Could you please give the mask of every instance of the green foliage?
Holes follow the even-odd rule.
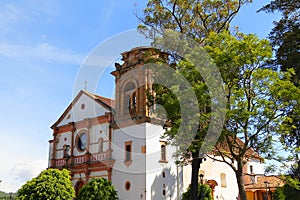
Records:
[[[226,86],[228,101],[227,118],[225,132],[226,143],[231,147],[235,148],[235,151],[230,152],[231,156],[236,157],[243,158],[248,148],[250,147],[257,151],[262,153],[266,152],[270,153],[270,148],[272,144],[272,134],[277,133],[282,133],[283,130],[279,128],[282,122],[286,119],[284,115],[296,106],[299,93],[299,89],[295,87],[291,81],[291,72],[280,73],[269,69],[261,68],[262,64],[268,60],[271,56],[271,49],[267,40],[260,40],[252,34],[249,35],[239,34],[237,38],[227,33],[216,34],[212,33],[205,47],[219,68]],[[230,137],[234,138],[238,136],[245,144],[239,144],[234,140],[229,140]]]
[[[77,199],[78,200],[114,200],[118,199],[116,190],[114,188],[110,181],[109,181],[104,178],[97,178],[89,181],[88,184],[84,185],[79,192]]]
[[[225,127],[218,127],[223,130],[220,140],[220,145],[215,146],[215,154],[221,156],[217,158],[212,158],[227,163],[236,173],[237,178],[242,176],[243,160],[252,155],[248,154],[249,147],[262,154],[272,154],[275,135],[281,134],[288,129],[282,124],[286,119],[286,114],[292,110],[297,104],[300,94],[299,89],[290,81],[293,71],[281,72],[277,72],[267,68],[262,68],[262,66],[272,55],[272,50],[267,40],[261,40],[256,36],[252,34],[247,35],[239,33],[236,37],[226,31],[219,33],[210,33],[204,42],[204,47],[218,67],[224,81],[225,92],[227,99]],[[177,73],[184,76],[189,82],[193,88],[198,100],[197,105],[200,112],[199,121],[193,124],[199,124],[197,133],[192,144],[181,152],[183,158],[189,160],[191,155],[199,150],[204,143],[205,134],[210,123],[211,110],[209,109],[211,105],[210,92],[202,77],[188,60],[189,57],[193,57],[194,52],[192,50],[187,58],[179,61],[176,67]],[[168,113],[168,118],[171,122],[172,126],[171,130],[165,133],[172,139],[177,133],[182,121],[177,102],[185,98],[185,95],[180,96],[181,99],[177,100],[172,94],[165,89],[161,88],[155,91],[159,100],[166,109]],[[173,36],[163,36],[162,40],[156,40],[163,47],[173,46],[174,49],[189,49],[184,45],[180,48],[176,47]],[[176,83],[173,87],[175,91],[179,91],[184,94],[184,89]],[[240,192],[244,191],[242,182],[239,182]],[[180,45],[184,44],[183,40],[179,40]],[[229,148],[224,151],[223,145]],[[213,77],[205,77],[206,80]],[[178,142],[182,142],[182,136]],[[234,166],[235,161],[239,164]],[[200,65],[205,65],[205,63],[200,63]]]
[[[199,200],[213,200],[212,193],[212,192],[211,188],[207,185],[199,184],[198,189],[198,194]],[[182,194],[182,200],[189,200],[191,199],[190,195],[191,189],[191,187],[189,186],[186,192]]]
[[[275,57],[269,64],[274,68],[279,69],[283,71],[287,71],[292,68],[295,72],[292,77],[292,80],[296,86],[300,87],[300,59],[299,61],[300,53],[300,2],[297,0],[273,0],[268,4],[263,7],[260,11],[273,12],[279,12],[282,16],[280,20],[274,23],[274,27],[269,34],[269,38],[273,47],[275,53]],[[290,128],[281,136],[281,141],[287,151],[292,152],[291,160],[295,162],[298,166],[298,168],[292,168],[291,171],[293,171],[294,176],[300,180],[300,161],[299,157],[300,135],[300,104],[299,104],[286,114],[288,116],[284,122],[285,126]]]
[[[155,39],[153,44],[170,53],[175,59],[177,73],[184,76],[192,86],[198,100],[198,106],[194,107],[200,111],[199,122],[191,122],[199,125],[197,133],[189,147],[180,152],[183,159],[198,156],[199,150],[205,143],[204,139],[213,113],[210,108],[214,99],[209,95],[214,91],[210,90],[204,81],[214,77],[202,77],[191,63],[188,57],[195,57],[196,51],[190,51],[188,56],[183,59],[177,51],[185,52],[189,48],[189,44],[185,44],[185,40],[189,41],[193,40],[198,44],[193,47],[203,46],[210,55],[213,61],[218,67],[224,81],[227,105],[225,126],[219,127],[223,132],[214,153],[221,157],[220,161],[227,163],[236,172],[240,193],[242,199],[246,199],[242,178],[243,159],[253,156],[248,154],[250,147],[259,153],[271,154],[276,153],[273,149],[274,139],[292,130],[284,122],[289,120],[287,114],[296,108],[299,101],[300,92],[295,86],[292,81],[294,77],[293,72],[289,70],[279,72],[263,68],[265,64],[272,57],[272,49],[267,40],[259,40],[257,36],[251,34],[247,35],[239,33],[232,35],[228,32],[230,23],[242,4],[252,1],[241,1],[235,0],[217,1],[203,0],[199,1],[191,0],[149,0],[143,16],[139,18],[141,22],[138,28],[149,37]],[[164,88],[158,86],[157,97],[167,111],[169,120],[172,126],[171,130],[166,133],[172,139],[182,127],[180,108],[176,108],[181,100],[188,98],[184,95],[179,98]],[[170,36],[168,28],[183,34],[179,37]],[[174,86],[172,91],[179,91],[183,95],[185,91],[179,84]],[[198,173],[194,171],[200,169],[196,167],[192,169],[195,176],[192,180],[195,184]],[[199,61],[199,66],[207,66],[207,63]],[[193,184],[193,195],[198,188]],[[191,134],[187,129],[185,134]],[[225,146],[229,149],[219,148]],[[238,165],[232,165],[236,161]],[[294,45],[299,43],[294,41]],[[296,58],[291,60],[300,60]],[[163,37],[156,37],[158,35]]]
[[[268,4],[261,9],[262,10],[268,12],[280,12],[282,15],[281,19],[277,22],[274,22],[274,27],[271,31],[269,37],[275,52],[275,58],[271,64],[276,67],[284,71],[286,71],[292,67],[296,73],[292,80],[298,85],[300,84],[300,62],[298,58],[300,57],[300,3],[298,0],[288,0],[290,1],[282,0],[273,0]]]
[[[11,195],[12,199],[15,199],[16,195],[16,193],[7,193],[0,191],[0,200],[9,200]]]
[[[286,180],[286,184],[282,187],[278,187],[276,190],[273,195],[273,199],[276,200],[298,200],[300,195],[300,183],[298,180],[294,179],[290,178],[292,177],[287,177]]]
[[[65,169],[61,170],[55,169],[48,169],[43,171],[35,178],[29,181],[20,188],[17,193],[17,199],[24,200],[34,200],[38,199],[57,200],[72,200],[75,196],[75,191],[72,185],[71,179],[69,171]]]
[[[276,152],[274,149],[275,140],[290,130],[291,126],[285,126],[284,122],[290,118],[286,115],[298,106],[300,90],[293,83],[291,79],[293,71],[281,72],[274,71],[271,69],[261,67],[271,55],[271,49],[266,40],[259,40],[255,35],[238,35],[238,37],[217,35],[213,33],[213,37],[209,40],[207,49],[219,67],[225,82],[228,100],[226,124],[222,135],[220,139],[221,143],[230,148],[224,152],[223,146],[216,146],[215,153],[223,158],[218,160],[226,162],[236,173],[237,178],[242,176],[242,160],[251,155],[248,149],[252,148],[262,156],[275,156]],[[240,195],[243,187],[243,183],[238,183],[240,190]],[[233,161],[237,161],[238,167],[232,165]],[[241,143],[235,138],[239,138],[244,143]],[[225,158],[232,161],[229,163]]]
[[[195,0],[148,0],[147,6],[144,10],[143,15],[138,17],[141,23],[138,27],[142,32],[145,32],[148,37],[154,38],[156,35],[150,30],[153,29],[161,34],[162,34],[168,29],[174,30],[183,34],[191,37],[200,42],[207,37],[210,32],[216,32],[218,33],[229,28],[230,23],[239,10],[242,5],[253,0],[218,0],[214,1],[208,0],[203,0],[199,1]]]

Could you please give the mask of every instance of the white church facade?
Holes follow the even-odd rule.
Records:
[[[149,74],[140,74],[134,78],[128,75],[130,71],[143,66],[146,52],[149,58],[165,58],[167,54],[149,47],[141,47],[122,53],[123,65],[116,64],[116,70],[111,73],[115,78],[115,100],[96,95],[84,90],[80,91],[56,122],[52,125],[53,137],[49,142],[49,168],[67,168],[71,170],[72,181],[76,191],[77,191],[92,178],[104,177],[111,181],[118,193],[119,199],[124,200],[145,200],[180,199],[181,194],[186,190],[190,183],[191,177],[191,166],[177,166],[173,155],[177,148],[169,144],[162,137],[165,131],[164,122],[153,115],[147,105],[146,91],[151,91],[151,78]],[[201,165],[200,172],[203,176],[203,180],[213,188],[213,199],[236,200],[238,196],[238,188],[233,170],[227,164],[207,159]],[[245,165],[245,174],[263,174],[263,167],[258,158],[254,158]]]

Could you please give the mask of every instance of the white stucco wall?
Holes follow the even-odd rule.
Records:
[[[215,187],[214,198],[214,199],[227,200],[236,200],[236,197],[238,197],[238,188],[236,180],[235,174],[231,167],[226,164],[226,163],[215,161],[209,158],[205,158],[207,159],[202,163],[200,167],[200,171],[204,173],[204,178],[203,176],[204,181],[209,180],[215,180],[218,184],[219,185]],[[188,166],[184,166],[184,185],[185,189],[188,187],[191,181],[191,165],[186,165]],[[226,175],[226,187],[221,187],[221,173],[227,174]]]
[[[56,144],[56,153],[55,158],[58,159],[62,159],[63,157],[63,146],[66,145],[70,145],[71,143],[71,139],[72,133],[70,132],[67,132],[63,133],[57,135],[57,140],[58,142]],[[54,142],[56,142],[55,140]]]
[[[101,137],[103,141],[103,152],[107,150],[109,147],[109,124],[107,123],[104,124],[100,124],[96,126],[92,126],[90,130],[89,139],[90,143],[89,144],[89,151],[92,155],[93,154],[99,153],[99,141]]]
[[[116,160],[112,174],[112,182],[117,190],[120,199],[140,200],[141,199],[153,200],[170,199],[177,199],[177,167],[174,162],[173,155],[175,148],[170,145],[166,145],[166,160],[169,162],[160,162],[161,158],[161,137],[164,131],[162,127],[148,123],[144,123],[140,125],[128,127],[116,130],[113,134],[113,158]],[[124,163],[125,153],[124,141],[132,141],[132,159],[133,161],[131,165],[127,167]],[[125,190],[125,182],[130,180],[131,185],[131,189],[128,191]],[[141,153],[141,149],[143,145],[146,145],[146,154]],[[179,177],[182,177],[182,172],[179,167]],[[163,195],[163,186],[165,186],[166,195]],[[180,178],[180,187],[182,184],[182,178]]]
[[[177,178],[179,179],[179,185],[183,185],[182,184],[181,174],[180,167],[178,172],[179,176],[177,177],[177,167],[175,164],[173,156],[175,152],[175,147],[170,145],[170,144],[166,146],[166,162],[161,162],[161,142],[165,142],[161,137],[165,131],[162,126],[147,123],[146,127],[147,127],[146,133],[147,137],[146,144],[147,149],[146,160],[146,170],[147,174],[146,177],[147,199],[157,200],[164,199],[177,199]],[[163,194],[163,190],[165,190],[165,194]],[[163,175],[164,172],[165,178]]]
[[[67,113],[65,117],[58,125],[59,126],[65,125],[69,123],[70,122],[77,122],[87,118],[92,118],[106,114],[104,113],[110,111],[108,110],[89,97],[85,94],[83,93],[81,96],[73,106],[71,110]],[[81,105],[84,104],[84,109],[81,108]],[[70,117],[68,120],[68,115],[70,115]]]
[[[116,189],[118,193],[120,200],[125,200],[129,199],[133,200],[137,199],[141,200],[141,195],[144,195],[146,178],[145,177],[145,154],[142,154],[141,149],[144,144],[145,146],[145,124],[140,124],[142,125],[133,126],[115,130],[113,134],[112,148],[113,150],[113,159],[115,159],[115,162],[112,173],[112,182]],[[132,163],[128,166],[125,165],[125,142],[129,141],[133,142],[132,143]],[[131,185],[130,190],[125,190],[125,184],[128,180]]]
[[[247,173],[251,174],[250,167],[251,165],[253,169],[253,174],[263,175],[264,173],[264,166],[263,162],[262,164],[260,160],[256,159],[252,159],[246,164],[247,166]]]
[[[108,175],[107,171],[99,171],[97,172],[91,172],[89,177],[91,178],[89,179],[102,177],[108,179]]]

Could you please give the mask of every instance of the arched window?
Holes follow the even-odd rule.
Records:
[[[131,159],[131,144],[126,144],[126,156],[125,160],[128,161],[132,160]]]
[[[81,181],[80,181],[76,183],[75,188],[76,196],[78,196],[78,193],[80,189],[84,186],[84,183]]]
[[[253,174],[253,167],[254,166],[250,165],[250,174]]]
[[[87,133],[83,132],[79,134],[78,133],[76,140],[76,146],[79,151],[85,151],[87,147]]]
[[[135,83],[130,82],[129,83],[128,82],[124,88],[124,103],[123,107],[124,113],[135,112],[137,108],[137,98],[135,90],[136,88],[134,84]]]
[[[128,141],[124,143],[125,145],[125,159],[123,160],[128,161],[132,161],[132,141]]]
[[[220,175],[221,183],[221,187],[225,187],[225,189],[227,185],[226,181],[227,183],[226,178],[226,174],[225,173],[221,173]]]
[[[161,145],[161,161],[166,161],[166,145],[167,144],[163,143]]]
[[[137,92],[133,92],[130,98],[129,105],[129,110],[132,111],[136,111],[137,102],[136,93]]]

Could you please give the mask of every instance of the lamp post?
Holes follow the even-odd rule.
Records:
[[[205,175],[201,174],[199,176],[200,178],[200,182],[202,186],[203,184],[203,178],[204,176]]]
[[[199,199],[203,200],[204,198],[204,193],[203,189],[204,191],[203,184],[203,179],[204,175],[202,174],[199,175],[200,179],[201,187],[201,192],[200,190],[201,194],[201,198]]]
[[[268,186],[269,182],[265,181],[264,182],[266,186],[266,200],[268,200],[268,195],[269,197],[268,192]]]

